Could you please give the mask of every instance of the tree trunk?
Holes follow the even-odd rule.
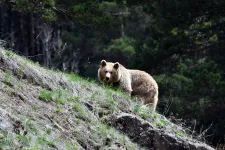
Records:
[[[51,65],[51,51],[52,45],[51,47],[50,41],[52,37],[53,30],[49,25],[45,24],[44,24],[40,26],[39,27],[41,32],[40,36],[42,41],[43,47],[43,51],[42,51],[44,55],[44,65],[48,67]]]
[[[7,41],[7,45],[5,47],[12,50],[16,51],[20,55],[26,56],[36,62],[37,60],[41,64],[47,67],[52,67],[53,61],[57,56],[60,50],[60,45],[59,45],[61,38],[59,25],[52,26],[45,24],[34,15],[36,14],[29,14],[13,11],[10,5],[6,4],[2,4],[0,7],[0,39]],[[63,58],[56,64],[63,63]]]

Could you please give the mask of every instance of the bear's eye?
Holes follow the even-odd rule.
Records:
[[[107,73],[107,70],[103,71],[106,73]]]

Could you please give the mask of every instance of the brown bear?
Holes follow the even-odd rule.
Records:
[[[118,83],[120,88],[126,92],[130,95],[135,95],[142,100],[143,103],[149,106],[155,111],[158,100],[158,86],[155,80],[147,73],[143,71],[137,70],[126,69],[125,67],[117,62],[115,63],[111,62],[107,62],[103,59],[100,64],[100,68],[98,70],[98,77],[100,81],[107,84],[111,84]]]

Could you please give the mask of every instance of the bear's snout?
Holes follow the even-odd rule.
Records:
[[[110,79],[111,75],[108,71],[106,74],[105,80],[106,78],[106,82],[107,81]]]

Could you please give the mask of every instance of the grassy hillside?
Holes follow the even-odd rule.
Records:
[[[93,81],[86,80],[74,74],[67,74],[62,72],[50,70],[40,67],[38,63],[34,63],[11,52],[0,48],[0,149],[17,149],[30,150],[57,149],[61,150],[92,149],[125,149],[129,150],[136,149],[146,149],[140,144],[136,143],[125,134],[117,130],[113,126],[115,118],[122,113],[128,113],[150,122],[153,130],[167,132],[171,137],[185,141],[189,141],[193,143],[201,143],[192,139],[195,134],[188,134],[186,128],[173,124],[163,116],[157,113],[152,113],[149,108],[143,106],[137,99],[131,99],[125,94],[118,90],[98,84]],[[208,146],[202,143],[203,145]]]

